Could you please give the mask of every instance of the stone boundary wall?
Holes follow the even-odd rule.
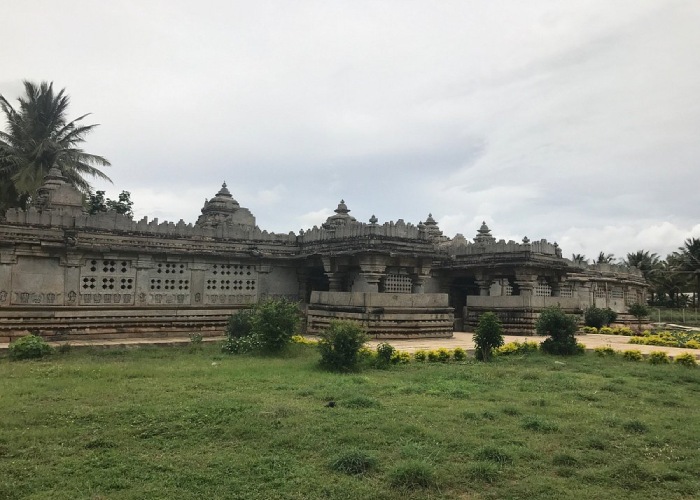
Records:
[[[183,309],[173,308],[149,309],[142,308],[118,309],[91,309],[72,307],[46,307],[41,309],[24,308],[0,309],[0,343],[6,343],[30,333],[37,333],[47,340],[73,341],[86,340],[111,340],[115,339],[185,337],[192,333],[198,333],[204,336],[222,336],[229,317],[239,309],[232,308]]]

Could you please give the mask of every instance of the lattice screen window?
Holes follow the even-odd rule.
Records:
[[[209,291],[226,291],[246,295],[254,294],[257,286],[257,273],[253,265],[229,264],[213,264],[206,273],[205,285],[205,289]]]
[[[551,296],[551,286],[549,285],[545,282],[539,282],[535,287],[535,295],[538,296]]]
[[[632,292],[627,292],[629,293],[626,293],[625,301],[626,305],[633,305],[637,303],[638,302],[638,298],[636,293]]]
[[[607,294],[606,290],[604,289],[596,289],[594,294],[596,298],[606,298]]]
[[[504,287],[504,292],[505,296],[512,296],[513,294],[513,286],[512,286],[508,283],[506,283]]]
[[[390,274],[384,278],[384,293],[412,293],[412,281],[410,277],[406,275]]]
[[[81,288],[83,292],[124,291],[132,290],[134,286],[134,271],[131,267],[130,261],[120,260],[113,260],[93,259],[86,262],[81,271]]]
[[[155,273],[156,277],[150,279],[150,290],[155,291],[166,291],[189,292],[190,286],[190,276],[188,271],[188,267],[186,263],[158,263],[155,268]]]
[[[572,298],[573,296],[573,290],[571,286],[561,286],[560,291],[560,296],[566,298]]]
[[[624,292],[621,290],[617,289],[613,289],[611,292],[611,297],[614,299],[623,299],[624,297]]]

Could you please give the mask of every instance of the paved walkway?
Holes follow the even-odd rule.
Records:
[[[672,357],[682,353],[690,353],[700,360],[700,350],[670,347],[629,344],[630,336],[591,334],[577,335],[577,340],[591,350],[601,346],[609,346],[616,350],[638,350],[645,354],[655,351],[665,351]],[[466,332],[455,332],[452,338],[429,338],[405,340],[401,339],[386,340],[397,349],[411,353],[421,349],[426,350],[437,349],[443,347],[449,349],[460,347],[468,351],[474,351],[473,334]],[[96,340],[61,342],[48,342],[55,346],[68,343],[72,346],[79,347],[90,346],[94,347],[115,348],[134,347],[144,345],[155,345],[162,346],[187,344],[191,341],[188,337],[171,338]],[[516,341],[520,342],[529,341],[541,342],[544,338],[535,335],[531,336],[503,336],[506,343]],[[212,342],[221,341],[224,337],[205,337],[203,342]],[[373,348],[379,343],[385,340],[371,340],[368,344]],[[9,344],[0,342],[0,351],[8,348]]]

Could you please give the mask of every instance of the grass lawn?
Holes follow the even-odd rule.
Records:
[[[404,498],[581,498],[697,498],[700,486],[700,370],[673,365],[656,366],[588,355],[571,358],[552,357],[539,354],[501,358],[492,363],[412,363],[385,370],[368,369],[357,374],[341,375],[319,371],[315,349],[296,345],[285,359],[259,358],[222,355],[213,344],[194,352],[185,348],[74,351],[37,362],[0,362],[0,498],[68,499],[333,498],[361,499]]]

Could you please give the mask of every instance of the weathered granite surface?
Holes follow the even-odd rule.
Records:
[[[530,333],[539,310],[556,303],[572,313],[594,304],[624,313],[630,304],[645,300],[646,285],[639,270],[615,266],[580,266],[564,258],[557,244],[524,238],[522,242],[496,240],[484,223],[471,242],[459,234],[453,238],[444,237],[432,215],[415,226],[402,220],[380,224],[374,215],[367,224],[356,220],[343,200],[333,215],[317,227],[297,233],[277,234],[258,229],[251,211],[240,206],[224,184],[212,199],[206,201],[196,224],[131,219],[113,212],[88,215],[83,212],[82,198],[54,168],[46,178],[35,204],[26,211],[10,210],[0,222],[0,342],[33,331],[70,338],[99,335],[166,336],[191,331],[221,332],[229,313],[268,297],[282,297],[297,301],[308,314],[308,329],[315,332],[335,317],[361,320],[376,337],[449,336],[452,330],[473,327],[480,314],[489,309],[498,312],[509,332]]]

